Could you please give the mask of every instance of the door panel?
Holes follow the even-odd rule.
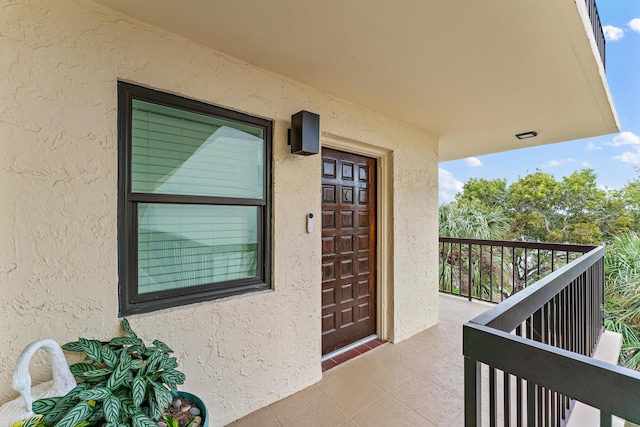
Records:
[[[376,262],[375,246],[376,226],[376,163],[374,159],[329,149],[322,149],[322,156],[322,348],[324,354],[376,333],[376,321],[375,268]]]

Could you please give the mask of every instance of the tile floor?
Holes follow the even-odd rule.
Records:
[[[463,381],[462,324],[492,306],[485,303],[467,301],[461,298],[440,295],[440,324],[397,344],[383,344],[357,357],[325,371],[321,381],[297,393],[232,423],[233,427],[308,427],[360,426],[364,427],[391,426],[463,426]]]

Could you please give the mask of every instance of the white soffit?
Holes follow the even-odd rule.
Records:
[[[276,73],[440,135],[440,161],[618,132],[619,125],[590,27],[584,0],[400,0],[93,0],[98,3]],[[525,140],[515,139],[515,133],[537,131],[538,137]]]

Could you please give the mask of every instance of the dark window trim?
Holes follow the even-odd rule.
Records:
[[[251,199],[239,198],[221,197],[201,196],[185,195],[163,194],[137,193],[129,193],[129,200],[134,202],[151,203],[184,204],[224,205],[239,206],[266,206],[266,200],[262,199]]]
[[[252,292],[271,289],[271,196],[272,139],[273,127],[272,121],[175,95],[162,92],[118,80],[118,234],[119,316],[143,313]],[[263,199],[248,199],[221,197],[178,195],[159,195],[144,193],[132,193],[130,176],[131,162],[131,153],[132,103],[133,99],[151,102],[169,107],[211,116],[242,124],[263,128],[265,142],[264,163],[264,178],[265,191]],[[140,202],[183,204],[192,204],[256,206],[262,219],[258,225],[258,276],[254,277],[213,284],[141,294],[137,294],[137,210],[135,205]]]

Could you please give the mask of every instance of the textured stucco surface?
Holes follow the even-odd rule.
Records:
[[[401,340],[437,322],[437,137],[431,134],[276,75],[86,1],[62,0],[0,1],[0,219],[0,304],[4,311],[0,325],[0,404],[16,396],[9,386],[13,366],[21,350],[33,340],[50,337],[62,343],[82,337],[105,339],[119,333],[117,290],[117,180],[116,81],[121,79],[274,120],[273,203],[273,290],[130,317],[133,328],[146,340],[160,338],[175,350],[187,379],[185,388],[203,397],[213,415],[212,425],[222,425],[320,380],[320,335],[321,229],[305,234],[305,213],[320,213],[320,156],[291,156],[285,138],[291,115],[303,108],[320,114],[322,131],[389,150],[393,153],[392,194],[392,256],[391,299],[387,310],[394,340]],[[47,361],[37,357],[33,364],[34,378],[46,379]]]

